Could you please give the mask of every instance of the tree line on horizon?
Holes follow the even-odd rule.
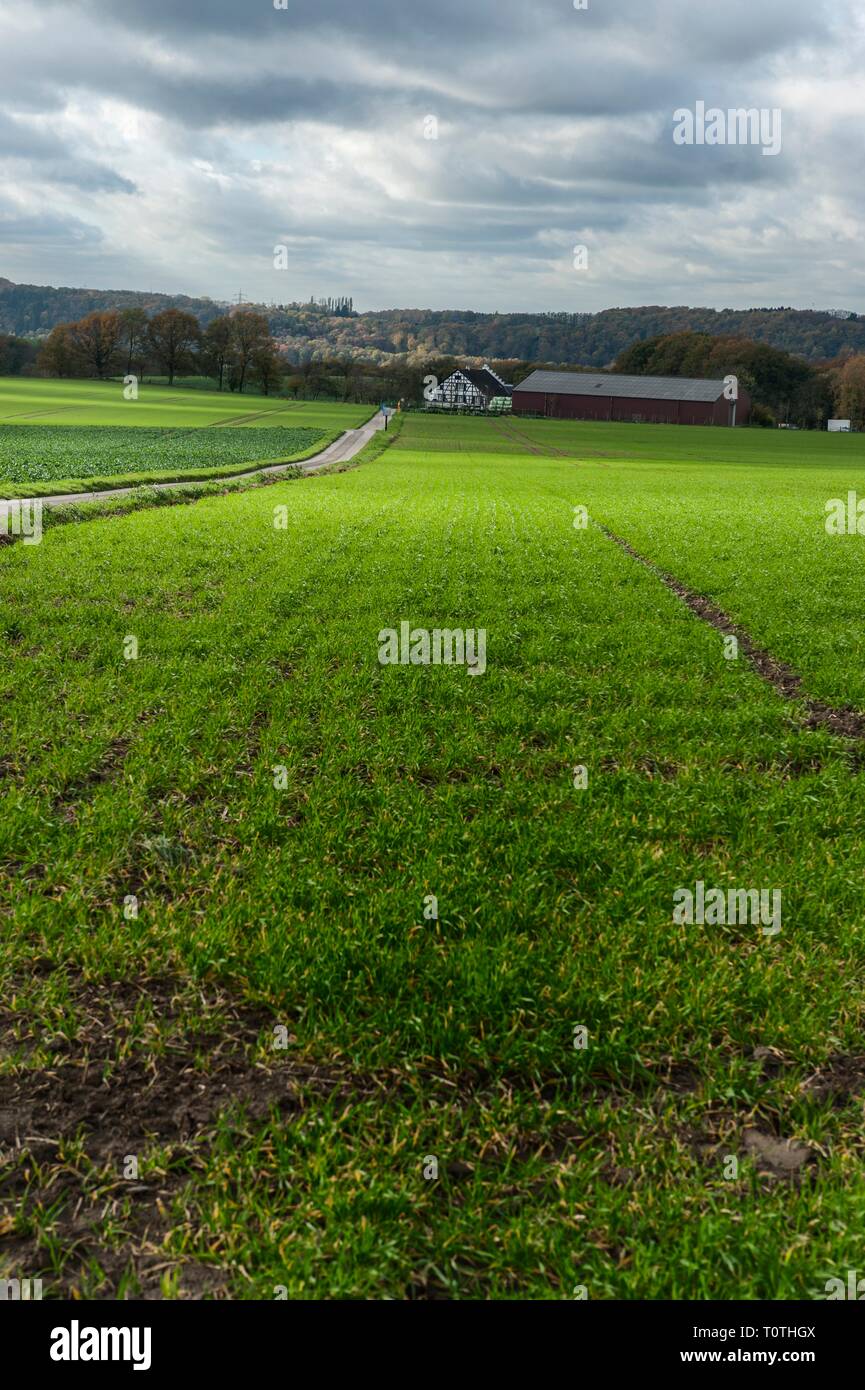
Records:
[[[543,312],[493,312],[457,309],[433,310],[416,308],[357,311],[351,296],[334,295],[275,304],[243,303],[242,308],[263,314],[286,357],[298,365],[310,358],[321,361],[350,358],[383,363],[393,357],[419,363],[437,357],[585,364],[592,368],[609,367],[632,343],[684,332],[710,333],[714,336],[745,338],[787,351],[815,365],[833,360],[842,353],[865,354],[865,315],[846,310],[799,309],[784,305],[737,309],[658,305],[647,305],[590,311],[575,308]],[[193,314],[203,326],[226,313],[230,306],[207,298],[128,290],[99,290],[17,284],[0,277],[0,334],[43,339],[59,323],[77,321],[91,312],[142,308],[150,317],[170,307]]]
[[[267,396],[281,384],[284,364],[264,316],[248,309],[214,317],[203,327],[194,314],[171,307],[149,317],[143,308],[132,307],[120,310],[95,311],[74,322],[56,325],[38,349],[33,366],[36,373],[54,377],[87,377],[104,380],[120,375],[164,376],[171,386],[178,376],[200,375],[214,378],[218,390],[241,391],[251,383]]]
[[[820,428],[831,417],[849,418],[856,429],[865,429],[865,353],[842,352],[835,360],[814,365],[771,345],[738,337],[717,336],[708,333],[682,332],[635,343],[618,355],[613,369],[621,374],[719,379],[733,373],[750,393],[754,407],[751,422],[758,425],[793,424],[801,428]]]
[[[745,338],[787,351],[815,365],[836,359],[842,352],[865,353],[865,316],[779,307],[744,310],[718,310],[677,306],[645,306],[584,312],[490,314],[473,311],[381,310],[340,318],[308,313],[303,305],[268,310],[271,330],[294,362],[350,357],[383,363],[395,355],[418,363],[435,356],[583,364],[590,368],[608,368],[632,343],[685,332],[709,333],[714,336]]]
[[[480,365],[482,359],[437,354],[417,361],[404,354],[379,362],[347,357],[293,362],[272,336],[266,316],[247,309],[232,310],[202,325],[192,313],[171,308],[149,317],[142,308],[89,313],[77,322],[57,325],[41,344],[0,335],[0,374],[107,379],[121,375],[157,376],[169,382],[188,376],[212,378],[217,389],[242,392],[250,386],[266,395],[278,393],[293,399],[370,403],[401,401],[410,406],[422,407],[425,381],[431,375],[442,381],[458,367]],[[850,419],[855,429],[865,429],[865,353],[842,352],[835,360],[814,365],[784,350],[745,338],[686,331],[633,342],[618,355],[609,370],[625,374],[677,377],[720,378],[734,372],[753,398],[753,424],[788,423],[804,428],[821,428],[832,415]],[[537,367],[598,374],[598,367],[564,362],[498,358],[489,363],[502,379],[516,385]]]

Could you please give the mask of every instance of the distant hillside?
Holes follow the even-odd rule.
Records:
[[[76,320],[91,312],[115,308],[142,307],[150,313],[173,307],[193,313],[205,324],[227,307],[205,298],[121,290],[104,290],[16,284],[0,276],[0,332],[17,336],[45,336],[56,324]]]
[[[835,358],[842,352],[865,353],[865,316],[840,317],[834,312],[783,308],[739,310],[653,306],[609,309],[594,313],[489,314],[465,310],[394,309],[367,313],[330,313],[326,304],[308,302],[276,307],[249,305],[268,314],[272,331],[292,361],[297,363],[339,357],[385,363],[396,356],[416,363],[430,357],[453,356],[468,358],[608,366],[634,342],[687,331],[722,337],[743,337],[794,353],[811,362]],[[43,336],[57,323],[78,319],[91,310],[140,306],[151,312],[171,306],[188,310],[207,323],[230,306],[209,299],[128,291],[110,291],[17,285],[0,278],[0,333]]]
[[[716,310],[701,308],[649,306],[606,310],[592,314],[482,314],[469,311],[386,310],[344,319],[298,321],[296,316],[271,313],[272,331],[283,340],[297,360],[343,352],[352,355],[359,350],[379,361],[394,353],[407,354],[410,360],[444,354],[485,359],[556,362],[601,367],[611,365],[618,355],[633,342],[684,331],[707,332],[714,336],[744,337],[797,354],[810,361],[835,358],[842,351],[865,352],[865,317],[840,318],[829,312],[788,309]]]

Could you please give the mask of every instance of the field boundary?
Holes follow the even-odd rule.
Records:
[[[273,420],[273,429],[285,428],[285,415],[291,415],[293,428],[317,434],[318,438],[289,454],[247,459],[232,463],[184,467],[170,466],[144,471],[133,468],[84,477],[70,476],[43,482],[0,479],[0,501],[39,499],[52,505],[56,497],[74,498],[162,484],[203,482],[215,479],[246,476],[250,470],[304,462],[315,458],[346,435],[365,428],[380,412],[372,405],[344,402],[335,404],[356,405],[361,419],[348,428],[339,422],[321,426],[303,424],[303,407],[315,402],[293,402],[281,397],[252,396],[248,398],[250,406],[266,401],[280,404],[201,423],[182,422],[175,425],[152,424],[150,428],[172,437],[193,437],[204,431],[243,428]],[[44,416],[81,411],[81,402],[42,410],[28,410],[0,417],[0,428],[28,423],[39,424]],[[93,429],[100,425],[77,422],[60,428]]]
[[[395,423],[387,433],[377,424],[363,447],[341,458],[334,458],[313,468],[305,468],[298,462],[277,465],[234,477],[212,478],[206,481],[181,479],[173,482],[112,490],[102,495],[85,495],[80,498],[58,497],[43,520],[43,527],[121,517],[136,511],[162,506],[188,505],[207,498],[224,497],[317,474],[337,473],[378,457],[399,435],[399,423]],[[15,536],[0,537],[0,549],[15,542]]]
[[[595,526],[611,541],[647,569],[696,616],[719,632],[736,638],[739,648],[753,670],[787,702],[802,704],[806,713],[805,726],[811,729],[824,729],[842,738],[853,740],[865,740],[865,714],[851,707],[837,707],[808,697],[803,688],[803,678],[791,667],[757,644],[747,630],[733,619],[709,598],[692,589],[645,557],[626,540],[598,521],[594,521]]]
[[[252,467],[248,464],[229,465],[224,468],[188,470],[182,473],[133,475],[138,479],[134,484],[120,483],[116,486],[86,488],[76,483],[76,489],[46,494],[21,486],[17,493],[18,497],[38,499],[46,506],[55,507],[87,501],[103,501],[128,495],[144,487],[155,490],[161,490],[186,484],[213,482],[222,479],[239,481],[296,467],[305,472],[317,471],[333,462],[340,462],[352,457],[364,447],[383,423],[383,417],[378,415],[357,429],[343,431],[336,435],[315,441],[314,445],[290,458],[276,461],[261,461]],[[109,479],[92,479],[93,484],[106,483]],[[11,495],[6,500],[15,500]]]
[[[100,475],[84,478],[57,479],[44,483],[21,483],[0,481],[0,500],[39,499],[51,505],[57,497],[67,499],[120,491],[124,489],[178,483],[204,482],[216,479],[245,476],[251,468],[286,467],[313,458],[336,443],[346,431],[320,431],[320,437],[288,457],[274,457],[209,467],[171,468]],[[172,433],[197,433],[202,426],[190,431],[172,431]]]

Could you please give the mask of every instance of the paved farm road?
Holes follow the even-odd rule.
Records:
[[[367,444],[377,430],[383,428],[385,420],[380,411],[369,422],[357,429],[345,431],[340,437],[321,452],[293,465],[284,463],[251,469],[247,472],[229,475],[226,481],[283,471],[288,467],[296,466],[309,473],[317,471],[329,464],[349,460]],[[55,506],[86,501],[101,500],[124,496],[136,491],[138,487],[121,487],[99,491],[58,495],[39,499],[47,506]],[[185,484],[182,478],[169,482],[160,482],[149,485],[156,489],[169,489],[180,485],[195,486],[193,482]],[[201,481],[203,487],[222,480],[217,478]]]

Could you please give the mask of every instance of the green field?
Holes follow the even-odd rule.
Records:
[[[0,860],[4,930],[0,1120],[22,1110],[21,1146],[0,1189],[0,1264],[44,1273],[45,1295],[207,1297],[554,1299],[823,1298],[826,1280],[865,1267],[863,1183],[865,770],[861,741],[808,725],[804,707],[724,651],[723,638],[605,530],[717,605],[803,678],[805,695],[865,710],[863,536],[826,536],[824,502],[865,486],[863,437],[408,416],[392,446],[348,472],[48,531],[41,544],[0,551],[3,740]],[[379,664],[380,631],[411,627],[485,629],[487,667]],[[782,892],[783,925],[771,936],[752,923],[674,922],[674,894],[696,884]]]
[[[48,381],[0,377],[0,494],[7,497],[47,495],[160,480],[225,477],[249,464],[279,462],[307,457],[325,447],[345,430],[356,428],[372,415],[373,407],[309,402],[293,403],[280,398],[141,386],[137,400],[124,400],[122,382]]]

